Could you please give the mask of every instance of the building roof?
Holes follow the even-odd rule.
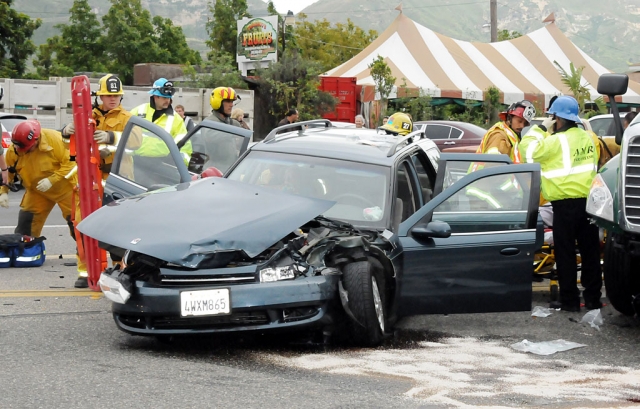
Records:
[[[401,89],[405,84],[408,89],[420,89],[426,94],[436,98],[457,98],[475,100],[484,100],[483,92],[491,86],[497,87],[501,92],[505,105],[524,99],[536,100],[546,107],[550,98],[555,95],[570,94],[570,90],[563,84],[554,61],[558,62],[565,71],[570,72],[570,62],[574,63],[575,68],[583,67],[583,84],[589,83],[592,99],[599,97],[596,88],[600,74],[611,72],[590,57],[580,49],[552,22],[542,28],[515,39],[493,43],[468,42],[457,40],[435,32],[417,23],[401,13],[385,31],[365,49],[345,63],[327,72],[326,76],[357,77],[359,85],[374,85],[368,67],[378,56],[382,56],[396,79],[396,88]],[[629,91],[619,100],[626,103],[640,104],[640,84],[630,80]]]

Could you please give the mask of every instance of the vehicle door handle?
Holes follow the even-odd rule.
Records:
[[[516,255],[520,253],[520,248],[510,247],[509,248],[505,248],[500,251],[501,254],[507,256],[511,256]]]
[[[455,142],[451,141],[446,141],[448,142],[444,142],[444,145],[455,145]]]
[[[116,200],[123,199],[124,197],[121,193],[115,192],[111,195],[114,200]]]

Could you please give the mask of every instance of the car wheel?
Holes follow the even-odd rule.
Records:
[[[634,315],[635,312],[633,307],[632,300],[634,295],[640,292],[640,286],[637,280],[632,280],[631,272],[634,264],[637,264],[638,259],[631,256],[615,246],[616,242],[620,241],[618,234],[611,234],[607,239],[605,245],[603,269],[606,292],[607,297],[616,310],[625,315]]]
[[[350,325],[352,340],[359,345],[368,346],[375,346],[381,343],[384,336],[386,324],[385,293],[385,283],[383,275],[374,273],[374,268],[370,262],[364,261],[348,264],[343,270],[343,284],[348,294],[348,306],[356,321]]]

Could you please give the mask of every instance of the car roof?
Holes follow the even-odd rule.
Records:
[[[314,128],[310,127],[301,132],[296,131],[280,134],[271,139],[253,145],[251,151],[258,151],[287,153],[319,157],[389,166],[394,162],[397,155],[405,150],[408,146],[398,147],[394,155],[388,156],[389,150],[403,138],[390,135],[380,134],[377,130],[364,128],[337,128],[333,127],[321,128]],[[430,149],[432,144],[437,149],[435,143],[426,139],[420,139],[423,149]]]
[[[602,114],[593,116],[589,118],[589,120],[607,118],[613,118],[613,114],[609,113],[610,114]],[[629,112],[619,112],[619,116],[622,118]]]

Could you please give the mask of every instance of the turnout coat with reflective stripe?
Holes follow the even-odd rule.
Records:
[[[481,143],[476,152],[477,153],[500,154],[505,154],[509,155],[512,162],[516,164],[521,163],[521,159],[518,147],[518,135],[512,130],[503,121],[496,123],[496,124],[486,132]]]
[[[592,139],[587,132],[577,127],[561,132],[550,135],[537,126],[533,126],[522,139],[520,146],[520,154],[527,163],[541,163],[541,183],[543,196],[550,201],[554,201],[572,198],[587,198],[591,183],[597,172],[598,155]]]

